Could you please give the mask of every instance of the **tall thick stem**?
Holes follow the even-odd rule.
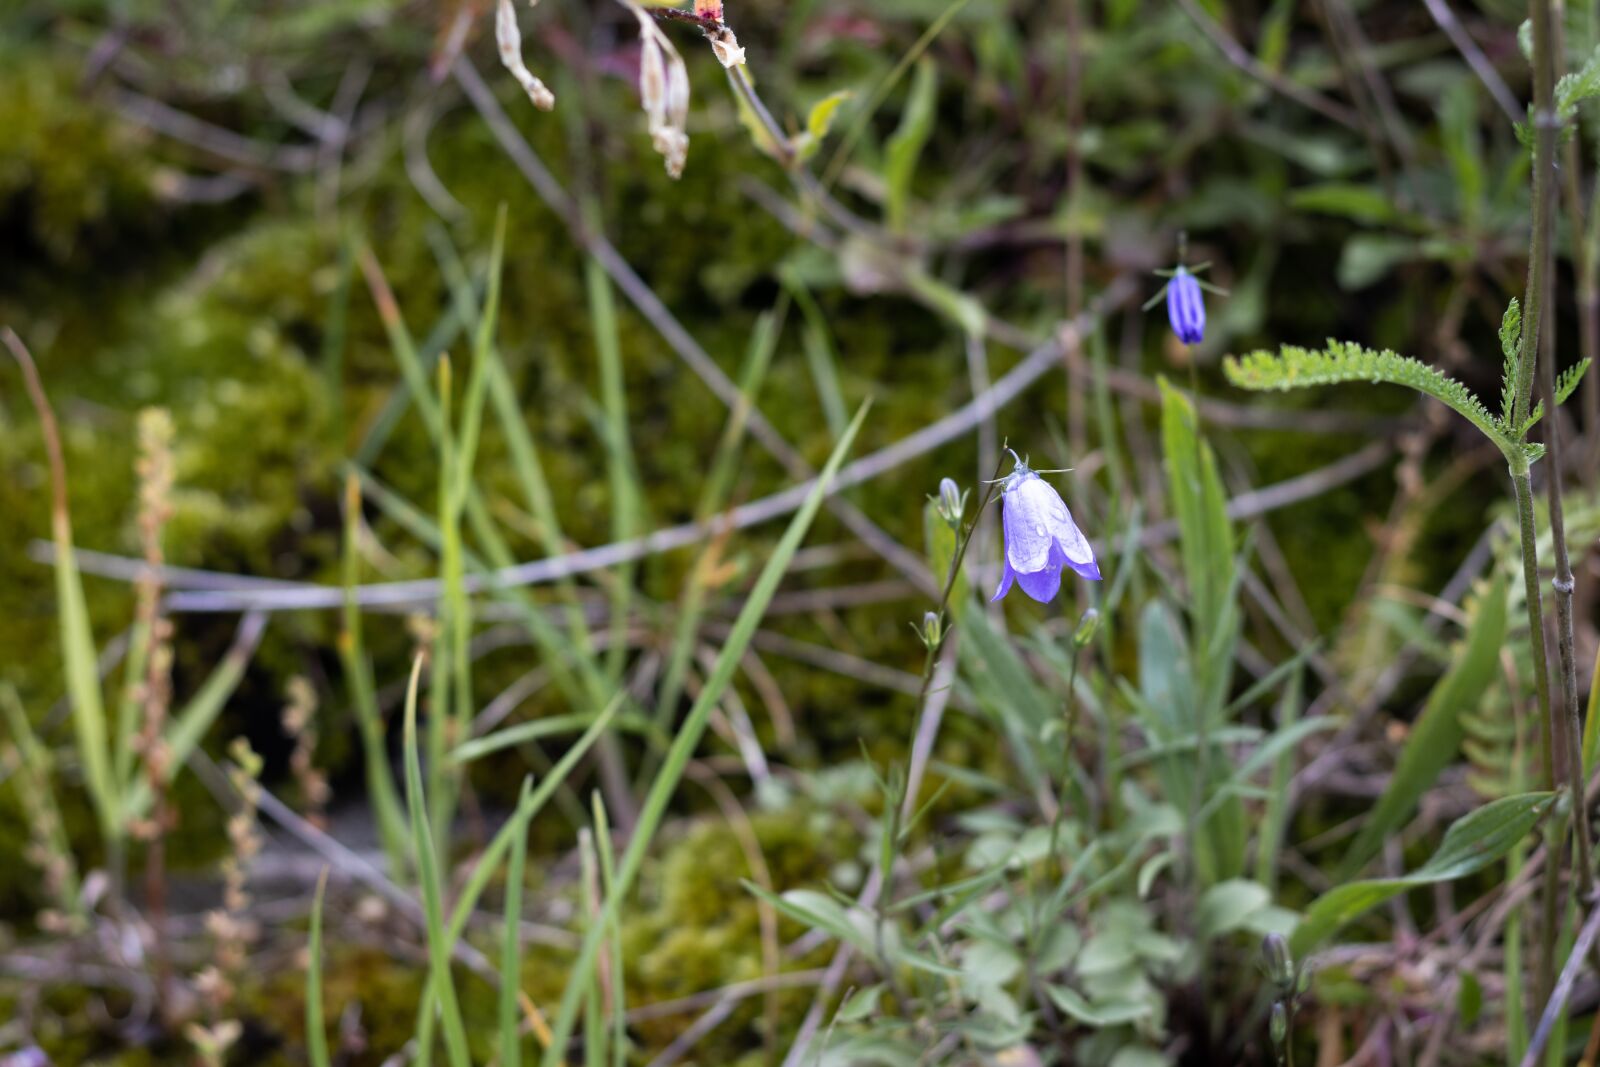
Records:
[[[1528,417],[1548,291],[1555,184],[1554,163],[1558,120],[1554,110],[1554,22],[1551,0],[1530,0],[1530,12],[1533,34],[1534,142],[1532,188],[1532,218],[1527,289],[1523,304],[1523,323],[1513,405],[1512,427],[1522,427]],[[1558,729],[1550,699],[1547,659],[1542,618],[1542,598],[1538,578],[1537,537],[1527,460],[1519,454],[1511,464],[1518,515],[1533,667],[1538,701],[1544,784],[1553,791],[1557,778],[1553,744]],[[1534,1004],[1544,1004],[1553,988],[1558,915],[1559,868],[1553,848],[1542,886]]]
[[[1600,280],[1597,276],[1596,263],[1600,233],[1585,216],[1581,191],[1580,136],[1572,136],[1561,145],[1562,158],[1561,173],[1562,197],[1571,243],[1571,255],[1576,282],[1576,300],[1579,323],[1580,356],[1600,364]],[[1584,401],[1587,448],[1592,461],[1583,467],[1585,484],[1592,486],[1600,471],[1600,423],[1595,416],[1600,407],[1600,379],[1585,381]],[[1561,12],[1565,5],[1557,1],[1557,16],[1553,21],[1553,73],[1558,82],[1567,72],[1565,37]],[[1590,214],[1600,209],[1600,185],[1596,186]],[[1552,468],[1561,470],[1552,453]],[[1591,40],[1585,54],[1594,50]],[[1553,409],[1553,401],[1547,400],[1547,408]],[[1590,38],[1594,37],[1591,18]]]
[[[1534,506],[1530,479],[1525,462],[1511,470],[1518,516],[1528,620],[1530,629],[1531,660],[1539,709],[1539,736],[1545,788],[1553,790],[1556,782],[1554,744],[1545,637],[1542,622],[1542,599],[1538,576]],[[1545,863],[1540,905],[1534,995],[1531,1002],[1536,1010],[1547,1001],[1554,984],[1560,866],[1556,861],[1557,849],[1551,848],[1551,861]]]
[[[1547,350],[1540,373],[1541,391],[1546,409],[1545,426],[1547,494],[1555,570],[1552,586],[1555,607],[1558,666],[1561,682],[1561,704],[1556,714],[1560,722],[1566,781],[1572,796],[1577,872],[1584,897],[1589,898],[1595,885],[1590,855],[1591,833],[1587,806],[1584,801],[1581,745],[1582,729],[1579,714],[1577,672],[1574,649],[1573,608],[1574,579],[1569,558],[1564,525],[1562,444],[1555,395],[1554,352]]]

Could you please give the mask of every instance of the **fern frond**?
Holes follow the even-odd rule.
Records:
[[[1502,319],[1499,334],[1504,360],[1502,394],[1502,414],[1499,421],[1503,430],[1509,426],[1514,405],[1521,336],[1521,310],[1519,301],[1514,297],[1510,301]]]
[[[1504,450],[1515,447],[1496,418],[1464,385],[1423,362],[1388,351],[1374,351],[1353,343],[1328,340],[1326,349],[1319,352],[1285,344],[1277,355],[1263,350],[1224,361],[1224,372],[1233,385],[1252,390],[1280,390],[1357,381],[1405,385],[1438,400],[1467,419]]]
[[[1555,392],[1555,402],[1558,406],[1566,401],[1576,389],[1590,365],[1590,359],[1586,358],[1579,363],[1562,373],[1557,380]]]

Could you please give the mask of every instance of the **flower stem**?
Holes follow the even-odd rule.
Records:
[[[1584,899],[1588,899],[1594,888],[1589,814],[1584,796],[1581,745],[1582,729],[1579,714],[1573,626],[1573,595],[1575,586],[1565,534],[1562,478],[1564,473],[1563,452],[1556,402],[1553,353],[1547,353],[1539,377],[1546,410],[1544,428],[1547,493],[1555,570],[1552,584],[1556,621],[1557,656],[1561,682],[1561,704],[1555,715],[1560,724],[1566,782],[1572,794],[1577,874]]]
[[[1551,0],[1530,0],[1533,45],[1534,131],[1531,232],[1527,288],[1523,304],[1523,324],[1513,404],[1513,434],[1525,424],[1530,409],[1534,373],[1539,354],[1549,276],[1554,196],[1554,170],[1557,118],[1554,109],[1554,23]],[[1557,778],[1553,747],[1558,728],[1550,697],[1541,590],[1538,582],[1537,535],[1528,461],[1522,453],[1512,456],[1511,472],[1518,515],[1533,670],[1540,717],[1540,738],[1545,788],[1554,789]],[[1554,985],[1560,871],[1554,847],[1543,879],[1533,1004],[1544,1004]]]
[[[1553,790],[1555,786],[1554,732],[1550,698],[1545,637],[1542,622],[1542,600],[1539,582],[1533,497],[1527,466],[1525,460],[1511,470],[1518,516],[1532,664],[1539,711],[1540,748],[1545,788]],[[1557,919],[1557,896],[1560,872],[1556,852],[1552,847],[1549,861],[1545,863],[1540,906],[1537,967],[1532,1004],[1541,1005],[1547,1000],[1554,983]]]

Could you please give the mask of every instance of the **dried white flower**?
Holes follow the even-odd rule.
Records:
[[[535,107],[547,111],[553,109],[555,101],[554,95],[544,83],[527,69],[522,58],[521,49],[521,39],[512,0],[498,0],[496,23],[496,39],[502,63],[524,89]]]
[[[712,32],[708,32],[708,37],[716,57],[723,67],[728,69],[745,64],[745,51],[739,44],[732,30],[724,25]]]
[[[640,93],[654,149],[663,156],[669,175],[676,179],[682,173],[689,144],[686,126],[689,101],[689,81],[683,58],[645,10],[627,0],[621,0],[634,14],[639,23],[641,36]]]

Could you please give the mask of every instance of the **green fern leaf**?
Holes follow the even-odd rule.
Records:
[[[1514,296],[1510,301],[1504,314],[1499,334],[1504,360],[1502,395],[1502,414],[1499,421],[1503,429],[1509,426],[1515,398],[1515,386],[1517,375],[1521,336],[1521,310],[1519,302]]]
[[[1464,385],[1423,362],[1388,351],[1374,351],[1353,343],[1328,340],[1326,350],[1316,351],[1285,345],[1277,355],[1263,350],[1224,361],[1224,373],[1234,385],[1251,390],[1279,390],[1357,381],[1405,385],[1442,402],[1467,419],[1504,450],[1515,447],[1498,420]]]
[[[1555,391],[1555,402],[1558,406],[1566,401],[1576,389],[1590,365],[1590,360],[1586,358],[1579,363],[1562,373],[1558,379]]]

